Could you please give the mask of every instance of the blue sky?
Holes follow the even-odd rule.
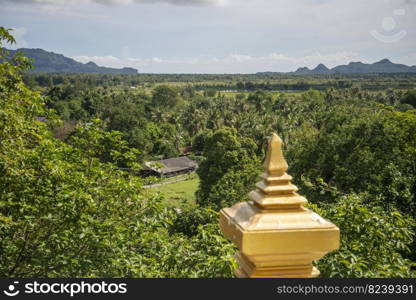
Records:
[[[115,67],[136,67],[140,72],[159,73],[250,73],[262,71],[291,71],[303,66],[314,67],[319,63],[324,63],[329,67],[354,61],[374,62],[386,58],[398,63],[416,65],[416,0],[201,0],[0,0],[0,25],[13,29],[18,42],[14,47],[41,48],[68,56],[82,62],[93,61],[99,65]]]

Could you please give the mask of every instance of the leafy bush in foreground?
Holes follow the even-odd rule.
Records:
[[[104,132],[100,127],[94,125],[77,128],[70,145],[53,138],[47,123],[38,121],[39,116],[50,122],[57,122],[53,113],[45,108],[44,100],[39,94],[28,89],[22,81],[20,72],[27,67],[27,61],[21,57],[15,57],[14,65],[6,60],[0,66],[0,259],[0,277],[205,277],[230,276],[233,262],[231,255],[233,247],[218,233],[218,226],[212,225],[201,226],[195,229],[195,235],[189,238],[181,234],[169,235],[168,225],[172,223],[172,212],[162,207],[159,199],[147,190],[142,189],[141,179],[119,171],[114,163],[128,164],[135,159],[137,152],[128,148],[118,132]],[[0,27],[0,37],[14,41],[7,31]]]
[[[366,207],[358,195],[342,196],[335,204],[324,205],[320,208],[311,204],[313,210],[337,225],[341,231],[341,245],[339,250],[329,254],[317,263],[323,277],[351,277],[363,278],[386,277],[411,277],[416,275],[411,269],[415,264],[403,256],[411,251],[409,247],[415,235],[412,229],[413,222],[411,218],[405,216],[397,211],[386,212],[380,207]]]

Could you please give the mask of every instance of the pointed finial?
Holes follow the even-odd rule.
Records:
[[[282,149],[282,141],[280,137],[274,132],[268,146],[268,150],[264,164],[265,170],[269,175],[280,176],[284,174],[288,170],[288,165],[283,156]]]

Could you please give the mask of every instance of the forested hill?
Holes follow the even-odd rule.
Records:
[[[126,68],[118,69],[98,66],[93,62],[89,62],[85,64],[78,62],[73,59],[64,56],[64,55],[46,51],[42,49],[37,49],[22,48],[15,50],[9,50],[11,55],[18,51],[22,52],[25,56],[30,58],[34,60],[33,63],[34,67],[31,72],[63,73],[93,73],[126,74],[137,74],[139,70],[132,68]]]
[[[340,65],[330,69],[324,65],[320,63],[315,69],[310,69],[307,67],[302,67],[291,73],[295,75],[304,75],[327,74],[354,74],[389,73],[416,73],[416,66],[409,66],[402,64],[398,64],[394,63],[387,59],[382,60],[371,64],[367,64],[360,62],[351,62],[347,65]],[[271,73],[275,73],[273,72],[264,72],[258,74]]]

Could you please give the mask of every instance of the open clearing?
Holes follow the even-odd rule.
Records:
[[[161,192],[165,198],[164,203],[168,206],[172,206],[176,207],[181,206],[186,203],[187,204],[195,204],[195,193],[198,187],[199,183],[199,178],[194,178],[192,179],[178,182],[169,184],[165,184],[154,188],[153,187],[154,191]]]

